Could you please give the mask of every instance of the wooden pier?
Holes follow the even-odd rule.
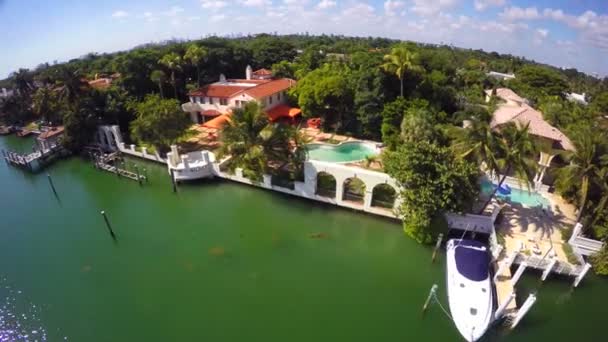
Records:
[[[140,182],[146,180],[146,176],[136,173],[132,172],[128,170],[119,168],[118,165],[118,161],[119,157],[116,152],[111,154],[102,156],[98,155],[94,157],[95,159],[94,163],[95,167],[101,170],[116,174],[121,177],[129,179]]]
[[[64,151],[61,145],[56,144],[45,150],[37,150],[29,154],[25,154],[9,151],[2,150],[2,155],[6,162],[10,165],[33,171],[40,169],[50,162],[53,158],[63,153]]]

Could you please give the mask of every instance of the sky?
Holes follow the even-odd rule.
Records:
[[[339,34],[355,36],[377,36],[431,43],[443,43],[457,46],[512,54],[561,67],[574,67],[587,73],[608,76],[608,0],[381,0],[367,1],[345,0],[178,0],[172,1],[150,0],[53,0],[0,0],[0,79],[20,68],[32,68],[41,63],[57,61],[61,62],[93,52],[110,52],[128,49],[144,43],[161,41],[173,38],[194,39],[210,35],[251,34],[265,32],[283,34],[307,32],[311,34]]]

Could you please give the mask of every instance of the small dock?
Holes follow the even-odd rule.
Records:
[[[2,150],[2,154],[6,162],[10,165],[33,171],[40,169],[51,161],[55,157],[63,153],[64,151],[61,145],[52,145],[49,149],[43,150],[37,150],[28,154],[24,154],[11,151],[6,151]]]
[[[140,182],[148,179],[145,177],[147,176],[124,169],[118,167],[118,161],[119,157],[116,152],[108,155],[102,156],[96,155],[94,163],[95,167],[101,170],[112,173],[125,178]]]
[[[494,279],[494,284],[496,289],[497,301],[498,304],[507,302],[512,293],[515,293],[514,284],[513,286],[512,276],[510,268],[506,267],[502,270],[498,269]],[[508,301],[508,304],[504,310],[505,316],[510,316],[516,313],[517,309],[516,302],[515,298],[512,300]]]

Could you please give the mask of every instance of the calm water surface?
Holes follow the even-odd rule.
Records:
[[[77,157],[57,163],[49,169],[61,200],[54,198],[45,174],[33,175],[0,164],[0,341],[308,341],[460,341],[458,333],[438,306],[433,306],[423,318],[420,310],[431,285],[438,282],[444,304],[444,255],[431,265],[431,250],[405,237],[396,223],[232,183],[216,181],[181,186],[179,195],[173,194],[165,167],[147,164],[150,184],[143,186],[97,170]],[[608,316],[608,280],[589,276],[575,292],[570,289],[570,281],[552,280],[540,286],[537,275],[529,274],[519,283],[520,300],[532,291],[539,290],[539,301],[514,333],[497,328],[486,337],[485,341],[606,341],[604,322]],[[0,148],[29,150],[31,142],[14,137],[0,137]],[[113,243],[98,211],[106,210],[119,240]],[[310,238],[313,233],[323,233],[321,238]]]

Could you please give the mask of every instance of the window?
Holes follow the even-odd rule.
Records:
[[[220,105],[222,105],[226,106],[227,104],[227,99],[221,98],[220,99]]]
[[[268,103],[271,104],[272,104],[273,99],[272,95],[268,97]]]
[[[277,100],[279,100],[280,102],[281,96],[282,93],[280,91],[277,95]]]

